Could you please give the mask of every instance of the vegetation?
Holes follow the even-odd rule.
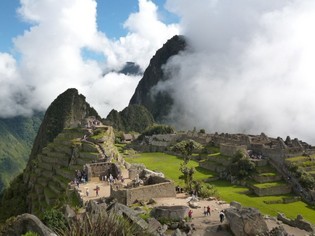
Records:
[[[159,171],[163,173],[168,178],[174,181],[174,183],[183,187],[185,186],[184,179],[179,177],[183,175],[179,169],[180,166],[184,159],[173,155],[169,155],[164,153],[160,153],[156,152],[157,153],[140,153],[135,157],[128,157],[124,159],[130,163],[143,163],[148,169]],[[199,167],[198,161],[191,160],[187,163],[187,167],[194,167],[196,171],[195,170],[194,176],[194,180],[199,181],[206,180],[215,176],[216,175],[212,172],[208,170]]]
[[[106,122],[113,126],[117,130],[125,132],[129,132],[133,131],[141,133],[154,124],[154,120],[151,114],[144,106],[138,105],[130,105],[120,112],[113,110],[109,113],[106,119]]]
[[[62,231],[67,229],[67,221],[62,212],[58,210],[54,209],[49,209],[44,212],[42,220],[44,224],[54,231],[57,232],[58,230],[62,230]]]
[[[315,189],[315,179],[312,174],[313,174],[313,170],[311,167],[315,168],[315,155],[313,155],[308,157],[306,156],[300,156],[291,158],[287,158],[285,162],[288,168],[294,175],[299,181],[302,186],[307,189]],[[309,171],[306,171],[306,168],[309,168]]]
[[[315,220],[314,215],[315,207],[307,204],[301,201],[296,201],[291,203],[283,204],[283,198],[291,198],[295,196],[289,194],[285,195],[269,196],[260,197],[253,194],[245,187],[234,185],[227,181],[220,180],[212,182],[219,194],[220,198],[228,202],[235,201],[240,202],[243,206],[250,207],[254,207],[259,209],[263,214],[275,216],[280,212],[284,213],[288,217],[294,220],[299,213],[307,220],[315,224]],[[273,204],[268,204],[268,202],[277,202],[277,201],[282,203]]]
[[[5,190],[0,196],[1,201],[0,206],[0,222],[4,222],[7,219],[13,216],[14,216],[27,212],[26,198],[27,194],[27,186],[24,184],[23,179],[23,174],[21,174],[13,180],[10,185],[10,188],[5,189]]]
[[[247,177],[251,176],[255,171],[255,165],[246,154],[244,151],[239,150],[234,156],[232,159],[232,162],[229,169],[232,176],[236,176],[239,179],[244,179]]]
[[[92,216],[87,213],[81,221],[77,221],[73,223],[68,225],[68,228],[64,229],[56,229],[56,231],[59,235],[66,236],[81,235],[100,236],[98,235],[107,236],[118,236],[125,235],[123,236],[144,235],[149,235],[149,233],[144,231],[128,221],[121,216],[111,213],[109,214],[101,214],[98,216]]]
[[[184,140],[180,142],[171,147],[170,146],[170,150],[176,153],[177,153],[181,154],[185,156],[189,156],[192,155],[193,152],[197,150],[198,151],[202,150],[203,146],[202,145],[198,143],[193,140]]]
[[[143,140],[145,136],[150,136],[158,134],[171,134],[175,133],[175,131],[171,126],[165,125],[155,125],[148,127],[138,138],[139,140]]]
[[[43,113],[37,113],[32,117],[19,117],[4,119],[0,119],[0,194],[4,188],[9,186],[10,181],[19,174],[20,174],[25,167],[31,151],[32,145],[39,127],[41,121],[43,117]]]
[[[298,214],[302,214],[305,219],[315,224],[314,214],[315,208],[301,201],[297,201],[284,204],[284,199],[293,198],[295,197],[290,194],[284,195],[259,197],[251,193],[248,188],[231,184],[230,182],[222,180],[212,181],[211,183],[216,192],[210,194],[214,195],[228,202],[235,201],[239,202],[244,206],[257,208],[264,214],[275,216],[280,212],[284,213],[288,218],[294,219]],[[184,186],[184,180],[179,178],[182,174],[178,168],[183,161],[183,159],[178,157],[161,153],[142,153],[134,158],[126,158],[126,161],[133,163],[144,163],[147,168],[160,171],[164,173],[166,177],[172,179],[177,184]],[[194,160],[190,160],[187,165],[195,167],[196,171],[194,174],[194,181],[203,180],[215,176],[212,172],[198,167],[198,163]],[[263,167],[264,170],[272,171],[274,170],[270,167]],[[202,188],[206,185],[202,182]],[[273,202],[277,202],[274,204],[269,204]],[[201,192],[197,193],[201,196]],[[210,188],[212,188],[210,184]]]

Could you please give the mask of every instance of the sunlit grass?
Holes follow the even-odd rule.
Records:
[[[217,189],[221,199],[227,202],[236,201],[247,207],[254,207],[259,209],[262,213],[267,215],[276,216],[279,212],[283,213],[288,217],[294,220],[299,213],[307,220],[315,224],[315,207],[307,205],[305,202],[300,201],[284,204],[267,204],[266,202],[280,201],[284,198],[291,198],[295,196],[289,194],[285,195],[269,196],[259,197],[250,193],[248,188],[240,186],[233,185],[227,181],[220,180],[220,181],[211,182]],[[178,157],[161,153],[141,153],[143,154],[138,154],[136,158],[125,158],[130,163],[141,163],[145,164],[147,168],[163,172],[167,178],[172,179],[177,184],[184,185],[184,180],[179,179],[182,174],[179,169],[180,165],[183,161],[183,159]],[[198,162],[191,160],[187,166],[196,167],[196,170],[194,178],[200,180],[206,179],[214,176],[214,173],[205,169],[198,167]],[[275,182],[278,184],[282,182]]]
[[[184,180],[180,179],[180,177],[182,174],[179,169],[182,162],[183,164],[183,159],[179,157],[162,153],[140,153],[135,157],[129,158],[125,158],[126,161],[130,163],[142,163],[148,168],[155,171],[159,171],[163,173],[168,178],[173,180],[177,184],[184,186]],[[198,161],[190,160],[187,165],[189,167],[195,167],[194,180],[205,180],[214,177],[215,175],[214,173],[198,166]]]

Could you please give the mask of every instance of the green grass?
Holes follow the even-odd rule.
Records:
[[[272,173],[268,172],[270,173],[263,173],[259,174],[259,176],[266,177],[272,177],[278,175],[276,173],[270,172]]]
[[[261,189],[273,187],[286,185],[286,183],[282,181],[278,181],[276,182],[259,183],[253,185],[256,186],[254,187],[261,188]]]
[[[299,201],[291,203],[283,204],[267,204],[263,201],[267,202],[281,200],[284,198],[293,197],[293,195],[285,195],[269,196],[259,197],[255,195],[249,193],[248,189],[245,187],[233,185],[227,181],[220,180],[212,182],[212,183],[217,189],[221,198],[227,202],[236,201],[247,207],[254,207],[259,209],[262,213],[267,215],[276,216],[278,212],[284,213],[288,217],[294,220],[299,213],[307,220],[315,224],[315,206],[310,206],[303,202]]]
[[[248,188],[240,186],[233,185],[227,181],[218,180],[218,181],[211,182],[217,189],[221,199],[227,202],[236,201],[247,207],[254,207],[259,209],[263,214],[275,216],[280,212],[285,214],[288,218],[295,219],[298,214],[300,214],[307,220],[315,224],[315,206],[310,206],[301,201],[284,204],[283,203],[277,204],[268,204],[264,202],[282,201],[283,198],[291,198],[295,196],[289,194],[285,195],[269,196],[259,197],[250,193]],[[131,163],[144,163],[148,169],[158,170],[164,173],[166,177],[173,180],[178,184],[183,184],[183,181],[178,179],[181,174],[179,167],[183,160],[180,158],[162,153],[143,153],[134,158],[126,158],[127,161]],[[188,165],[196,167],[195,179],[205,179],[213,176],[214,174],[204,169],[198,167],[198,163],[194,161],[190,161]]]
[[[178,178],[183,174],[179,170],[181,162],[183,164],[183,159],[179,157],[162,153],[140,153],[135,157],[129,158],[125,158],[126,161],[130,163],[142,163],[148,168],[152,170],[159,171],[165,174],[166,177],[172,180],[177,184],[184,186],[184,180]],[[194,175],[194,180],[203,180],[214,177],[215,175],[214,173],[198,166],[198,162],[193,160],[189,160],[188,167],[195,167],[196,171]]]

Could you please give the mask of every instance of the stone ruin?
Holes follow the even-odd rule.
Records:
[[[138,171],[134,178],[130,178],[134,176],[134,174],[128,177],[133,180],[125,186],[121,184],[115,184],[111,185],[110,192],[110,197],[116,198],[118,202],[129,206],[138,201],[147,201],[152,198],[171,197],[176,197],[176,193],[174,183],[155,172],[144,169],[139,173],[139,169],[135,169]],[[131,171],[131,173],[135,173]]]
[[[106,175],[107,179],[110,175],[110,174],[115,178],[117,179],[120,176],[121,172],[120,168],[114,163],[108,162],[99,162],[95,163],[86,164],[84,167],[84,168],[87,174],[89,180],[90,179],[93,177],[98,177],[101,181]]]

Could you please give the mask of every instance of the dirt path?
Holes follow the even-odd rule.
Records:
[[[190,223],[194,225],[195,230],[192,236],[210,236],[214,235],[219,236],[230,236],[233,235],[223,229],[227,228],[228,222],[224,221],[223,223],[220,223],[219,218],[219,213],[220,211],[229,207],[229,205],[221,201],[213,200],[199,200],[199,207],[195,209],[192,209],[193,213],[193,217]],[[84,184],[80,184],[79,189],[81,192],[81,196],[84,202],[91,200],[97,199],[101,197],[110,197],[110,186],[108,182],[100,181],[99,178],[92,178],[89,182]],[[176,198],[157,198],[155,199],[157,203],[155,206],[165,205],[166,206],[177,205],[181,205],[188,206],[188,195],[183,193],[181,194],[177,194]],[[309,233],[303,230],[285,225],[273,219],[267,219],[266,222],[269,229],[270,230],[275,227],[282,225],[289,234],[289,235],[300,236],[309,235]],[[124,185],[131,181],[128,177],[128,171],[123,169],[122,174],[125,180]],[[211,212],[211,216],[204,216],[204,207],[208,207],[206,206],[210,206]],[[96,196],[96,186],[99,186],[99,196]],[[88,188],[88,195],[85,193]]]

